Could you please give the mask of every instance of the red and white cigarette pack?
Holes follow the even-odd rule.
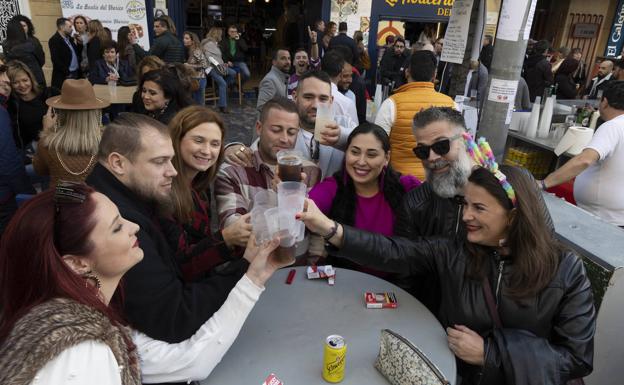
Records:
[[[334,285],[336,272],[331,265],[323,265],[319,266],[308,266],[306,271],[308,279],[319,279],[328,278],[328,285]]]
[[[396,299],[396,295],[392,292],[383,292],[379,293],[369,292],[365,292],[365,299],[366,307],[370,309],[395,308],[399,305]]]
[[[263,385],[284,385],[284,383],[280,380],[277,377],[274,373],[271,373],[265,380],[262,384]]]

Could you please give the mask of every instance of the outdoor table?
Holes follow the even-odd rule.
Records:
[[[94,83],[93,87],[95,94],[97,98],[105,100],[110,101],[111,104],[132,104],[132,99],[133,95],[136,90],[136,86],[124,86],[116,85],[116,95],[111,95],[109,91],[109,85],[95,84]]]
[[[389,384],[373,365],[379,350],[380,333],[382,329],[390,329],[404,336],[423,351],[453,385],[456,380],[456,365],[453,353],[449,350],[444,329],[427,308],[411,295],[397,286],[371,275],[345,269],[337,269],[335,286],[328,285],[327,279],[308,280],[304,267],[297,267],[296,275],[291,285],[285,283],[290,268],[281,269],[267,282],[265,290],[246,321],[238,337],[221,361],[202,385],[217,384],[261,384],[272,372],[287,385],[325,383],[322,377],[323,351],[326,337],[335,334],[343,336],[347,345],[345,377],[341,384]],[[364,300],[365,291],[382,292],[395,292],[399,308],[393,309],[367,309]]]

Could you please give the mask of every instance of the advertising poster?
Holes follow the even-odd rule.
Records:
[[[60,0],[63,16],[71,20],[76,16],[81,15],[85,16],[87,20],[98,19],[103,25],[111,30],[113,39],[116,39],[118,29],[124,26],[129,26],[138,38],[138,44],[146,50],[149,50],[149,41],[147,19],[145,1],[140,0]]]

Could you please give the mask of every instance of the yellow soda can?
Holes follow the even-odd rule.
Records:
[[[326,338],[326,342],[324,348],[323,373],[322,374],[324,380],[331,383],[337,383],[342,381],[344,377],[345,366],[346,362],[346,355],[347,347],[343,337],[338,335],[331,335]]]

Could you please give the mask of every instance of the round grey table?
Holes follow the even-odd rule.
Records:
[[[380,333],[382,329],[390,329],[406,337],[426,354],[452,384],[456,382],[456,365],[454,356],[447,346],[446,334],[439,322],[421,303],[408,293],[391,283],[364,273],[343,269],[337,269],[335,286],[329,286],[326,279],[307,280],[304,267],[297,267],[297,273],[291,285],[284,284],[290,268],[278,270],[267,284],[266,289],[250,314],[235,342],[207,379],[201,385],[218,384],[261,384],[271,372],[287,385],[327,383],[322,378],[323,349],[326,336],[338,334],[344,337],[347,347],[345,376],[341,384],[388,384],[387,380],[375,369],[373,365],[379,350]],[[367,309],[364,302],[365,291],[383,292],[390,291],[395,292],[399,306],[395,309]]]

